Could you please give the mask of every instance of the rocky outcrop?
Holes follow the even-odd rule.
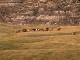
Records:
[[[53,24],[58,24],[63,25],[61,24],[66,25],[64,24],[69,25],[67,24],[74,25],[79,25],[80,20],[79,16],[80,18],[80,4],[79,0],[7,0],[9,1],[5,0],[4,0],[0,1],[0,3],[4,4],[2,5],[0,5],[1,6],[0,13],[1,17],[0,15],[1,20],[6,22],[13,23],[12,21],[19,21],[19,23],[23,21],[24,21],[26,25],[28,23],[32,23],[39,24],[37,23],[42,24],[44,23],[42,22]]]

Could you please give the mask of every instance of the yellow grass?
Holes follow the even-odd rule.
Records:
[[[49,26],[45,25],[31,25],[17,26],[13,26],[5,24],[0,24],[0,60],[80,60],[80,56],[79,58],[80,54],[80,26],[55,26],[53,25],[54,26],[48,25]],[[14,33],[18,30],[20,30],[24,28],[28,29],[37,28],[45,28],[48,27],[52,27],[54,28],[53,31],[37,31],[33,32],[33,31],[28,32]],[[73,32],[77,32],[76,35],[72,35],[71,33]],[[57,31],[57,28],[61,27],[60,28],[62,29],[59,31]]]

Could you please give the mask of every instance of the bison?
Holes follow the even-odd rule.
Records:
[[[39,31],[41,29],[37,28],[33,28],[32,31]]]
[[[46,31],[49,31],[49,28],[46,28]]]
[[[27,29],[22,29],[22,32],[27,32]]]
[[[61,29],[62,28],[58,28],[57,31],[60,31]]]
[[[34,28],[30,30],[35,31],[36,31],[36,28]]]

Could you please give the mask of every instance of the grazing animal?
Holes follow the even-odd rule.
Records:
[[[72,35],[75,35],[76,33],[77,32],[72,32]]]
[[[49,28],[46,28],[46,31],[49,31]]]
[[[58,28],[57,31],[60,31],[61,29],[62,28]]]
[[[27,32],[27,30],[25,29],[23,29],[22,32]]]
[[[16,33],[20,33],[21,31],[22,30],[18,30],[17,32],[16,30]]]
[[[37,28],[37,32],[38,31],[41,29]]]
[[[45,30],[41,28],[40,30],[39,28],[39,31],[43,31]]]
[[[32,31],[36,31],[36,28],[33,28]]]

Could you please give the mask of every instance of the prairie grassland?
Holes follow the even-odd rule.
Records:
[[[54,26],[40,25],[31,25],[17,26],[13,26],[5,24],[0,24],[0,60],[80,60],[80,26],[56,26],[52,25]],[[53,27],[53,31],[34,31],[26,32],[14,33],[18,30],[20,30],[24,28],[28,29],[37,28],[45,28],[47,27]],[[61,27],[60,28],[62,29],[59,31],[57,31],[57,28]],[[72,35],[72,32],[76,32],[76,34],[74,35]]]

